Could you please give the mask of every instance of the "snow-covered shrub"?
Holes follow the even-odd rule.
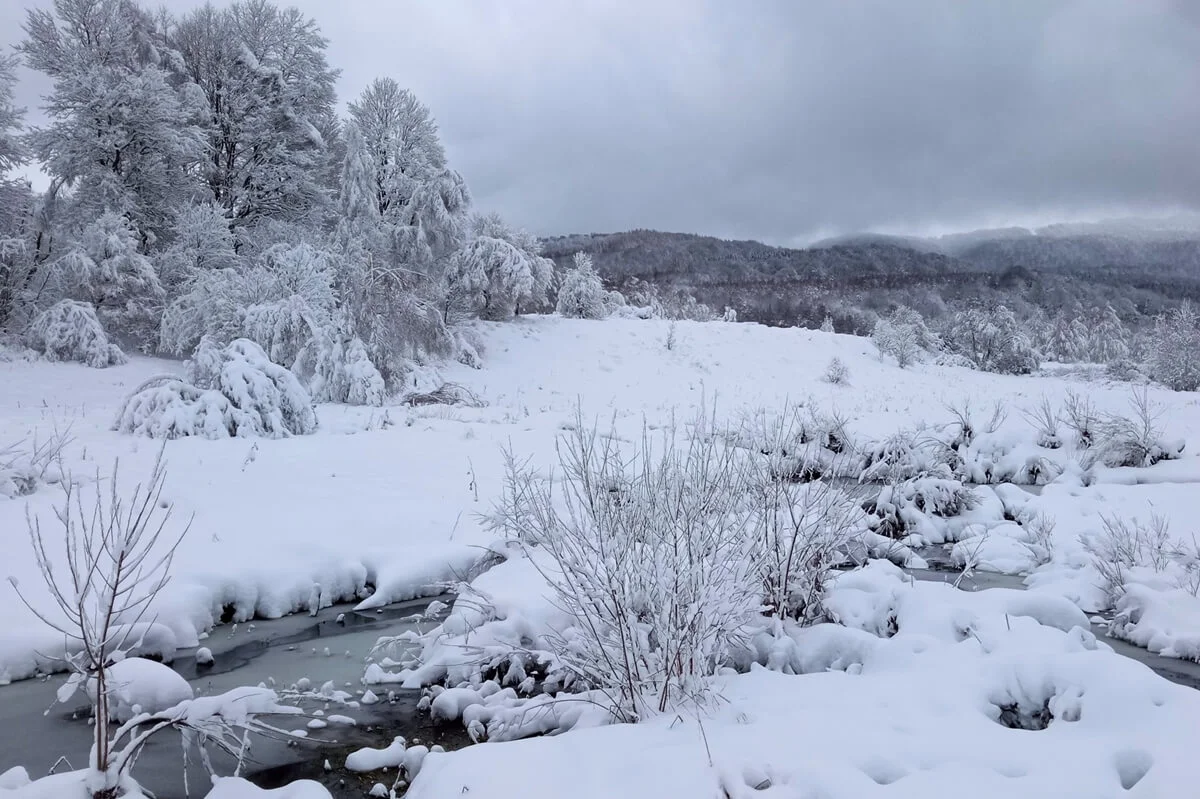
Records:
[[[1153,379],[1176,391],[1191,391],[1200,389],[1200,316],[1190,302],[1186,302],[1157,319],[1149,343],[1149,372]]]
[[[164,311],[159,340],[159,349],[178,355],[193,350],[206,334],[222,342],[245,336],[278,355],[289,366],[313,327],[328,324],[336,304],[330,253],[302,242],[297,244],[278,243],[267,247],[248,269],[196,270],[181,294]]]
[[[140,250],[138,236],[127,218],[109,211],[85,228],[74,245],[50,265],[47,289],[55,296],[90,303],[107,330],[114,334],[125,335],[145,345],[151,344],[158,335],[158,322],[165,295],[151,262]]]
[[[170,300],[180,289],[201,273],[239,268],[239,259],[235,247],[235,241],[223,208],[216,204],[206,203],[185,206],[178,211],[171,227],[170,245],[153,257],[156,272]]]
[[[927,327],[921,315],[914,310],[901,306],[893,311],[888,317],[878,320],[872,333],[872,339],[882,355],[888,355],[894,358],[899,366],[903,368],[919,360],[924,352],[937,350],[939,346],[937,338]]]
[[[946,518],[960,515],[974,507],[978,500],[959,480],[921,476],[882,486],[876,498],[865,503],[864,509],[878,519],[874,526],[875,532],[893,538],[901,538],[913,533],[922,535],[933,543],[942,543],[945,539],[944,531],[931,522],[930,517]]]
[[[78,361],[92,367],[99,368],[126,363],[127,359],[118,346],[110,342],[91,304],[70,300],[61,300],[37,316],[25,331],[25,344],[52,361]]]
[[[572,318],[595,319],[605,318],[610,311],[608,298],[600,278],[594,268],[591,255],[578,251],[573,257],[573,268],[566,273],[559,288],[556,309],[561,316]]]
[[[876,482],[895,483],[922,475],[950,478],[954,474],[946,458],[953,453],[932,438],[925,430],[903,430],[870,445],[863,451],[862,466],[858,478],[861,482]]]
[[[956,312],[943,332],[943,339],[950,350],[965,357],[979,370],[1008,374],[1026,374],[1038,368],[1038,357],[1028,337],[1019,325],[1012,311],[1001,304],[991,308],[976,306]]]
[[[725,444],[717,436],[696,436],[683,443],[668,432],[656,453],[647,437],[634,453],[623,452],[615,439],[586,430],[579,417],[574,431],[560,446],[561,494],[555,494],[510,457],[507,483],[522,487],[508,493],[515,501],[498,507],[494,525],[546,553],[553,564],[543,575],[554,590],[557,605],[577,621],[573,635],[549,634],[555,654],[584,687],[602,691],[617,719],[634,719],[684,703],[702,700],[710,690],[709,678],[725,663],[732,649],[742,646],[746,625],[757,617],[763,601],[755,557],[753,528],[744,510],[745,451]]]
[[[1163,439],[1162,420],[1165,409],[1150,398],[1148,388],[1144,387],[1132,389],[1129,415],[1109,414],[1100,420],[1096,428],[1097,439],[1096,448],[1100,458],[1107,466],[1126,466],[1141,467],[1150,466],[1160,461],[1178,458],[1184,447],[1183,441],[1167,441]]]
[[[61,481],[63,476],[59,464],[62,449],[70,442],[69,434],[56,432],[45,439],[34,438],[31,442],[22,441],[0,446],[0,497],[12,498],[31,494],[44,483],[56,483]]]
[[[537,238],[525,231],[514,230],[493,214],[474,219],[474,236],[451,257],[445,276],[445,289],[452,302],[464,312],[477,314],[482,318],[498,320],[510,319],[524,307],[542,304],[554,278],[554,262],[541,256],[541,245]]]
[[[849,550],[857,548],[856,541],[868,527],[867,519],[853,495],[824,479],[800,483],[777,479],[765,458],[751,460],[749,497],[756,540],[756,556],[765,612],[776,618],[810,624],[824,618],[823,594],[835,566],[846,561]]]
[[[1043,396],[1039,403],[1031,409],[1023,411],[1023,415],[1036,430],[1038,446],[1052,449],[1059,449],[1063,443],[1059,434],[1059,414],[1052,406],[1048,397]]]
[[[722,315],[722,321],[730,323],[734,323],[738,321],[738,317],[736,309],[727,306]]]
[[[311,338],[297,360],[295,371],[306,378],[314,400],[321,402],[334,402],[355,405],[382,405],[386,397],[386,387],[382,377],[369,358],[366,347],[360,339],[346,335],[337,330],[324,328]]]
[[[1062,417],[1063,421],[1075,433],[1075,445],[1082,449],[1089,449],[1095,442],[1102,419],[1091,400],[1069,389],[1065,394]]]
[[[848,368],[840,358],[834,357],[829,362],[823,375],[823,380],[834,385],[844,385],[848,383],[849,373]]]
[[[244,310],[242,325],[243,336],[261,346],[273,362],[290,367],[294,366],[303,349],[314,337],[315,331],[321,329],[313,311],[302,296],[294,294],[286,298],[270,302],[253,304]]]
[[[822,321],[819,329],[823,332],[830,333],[835,333],[835,328],[831,315],[826,314]]]
[[[1154,514],[1149,521],[1113,516],[1101,516],[1102,529],[1090,535],[1081,536],[1080,541],[1101,578],[1101,587],[1113,602],[1123,593],[1132,574],[1140,571],[1161,574],[1167,570],[1172,561],[1174,547],[1168,521],[1164,516]]]
[[[317,428],[317,421],[310,397],[293,373],[269,360],[258,344],[240,338],[221,348],[213,339],[205,337],[187,365],[187,381],[170,376],[151,379],[138,388],[125,400],[113,428],[122,432],[170,439],[188,436],[212,438],[257,436],[275,438],[311,433]]]

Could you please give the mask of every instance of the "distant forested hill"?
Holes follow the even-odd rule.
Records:
[[[827,314],[841,331],[866,333],[877,314],[903,303],[935,319],[957,306],[972,302],[1005,303],[1025,318],[1112,305],[1127,323],[1138,326],[1184,297],[1200,301],[1200,234],[1181,231],[1047,229],[1037,232],[1009,229],[929,239],[876,236],[849,237],[799,249],[776,247],[752,241],[730,241],[698,235],[639,230],[619,233],[570,235],[544,239],[545,254],[565,269],[575,251],[589,252],[609,285],[623,290],[641,280],[665,292],[684,292],[715,308],[734,307],[743,319],[778,325],[818,326]]]

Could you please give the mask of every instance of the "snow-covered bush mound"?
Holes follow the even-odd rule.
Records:
[[[126,399],[113,428],[119,431],[158,438],[197,436],[208,438],[243,437],[277,438],[311,433],[316,430],[317,420],[310,396],[293,373],[269,360],[261,347],[246,339],[238,339],[222,348],[205,336],[187,366],[187,381],[171,376],[151,379],[138,388]]]
[[[72,300],[62,300],[41,313],[30,324],[25,333],[25,343],[32,349],[42,354],[50,361],[78,361],[96,369],[126,363],[127,358],[118,346],[110,342],[91,304]]]
[[[107,669],[107,690],[110,710],[115,721],[122,723],[141,713],[158,713],[173,707],[182,702],[193,699],[194,694],[190,685],[180,674],[164,664],[139,657],[128,657],[115,663]],[[76,674],[59,692],[59,701],[66,701],[80,680]],[[96,701],[96,680],[88,680],[87,692],[92,702]]]
[[[371,361],[365,345],[359,338],[347,336],[329,329],[321,329],[302,349],[294,367],[297,373],[305,376],[315,401],[377,406],[383,404],[387,393],[383,377]]]

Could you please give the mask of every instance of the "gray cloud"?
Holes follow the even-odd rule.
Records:
[[[965,3],[958,0],[755,0],[588,0],[555,4],[540,0],[401,2],[301,0],[295,4],[317,19],[330,40],[330,61],[343,70],[340,93],[350,99],[376,75],[389,75],[415,91],[437,116],[453,163],[467,178],[479,205],[544,234],[647,227],[786,242],[854,230],[922,231],[1200,206],[1200,13],[1192,0],[1015,0]],[[0,8],[0,29],[17,39],[15,1]],[[21,88],[30,107],[45,83],[30,82]],[[196,3],[170,2],[173,11]]]

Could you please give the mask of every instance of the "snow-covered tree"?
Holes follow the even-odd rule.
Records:
[[[596,272],[590,254],[578,251],[573,258],[573,266],[562,279],[558,294],[556,309],[559,314],[565,317],[592,319],[598,319],[606,317],[609,311],[606,294],[599,276]]]
[[[13,56],[0,56],[0,181],[6,180],[6,173],[20,166],[26,161],[27,155],[24,143],[20,136],[23,124],[24,110],[14,105],[14,89],[16,82],[15,68],[17,63]]]
[[[892,356],[900,367],[905,367],[920,359],[922,352],[936,350],[941,346],[938,338],[929,330],[920,314],[912,309],[902,306],[897,308],[887,317],[878,320],[872,333],[872,339],[881,353]]]
[[[831,316],[827,314],[824,318],[819,329],[823,332],[831,333],[835,332],[834,324]]]
[[[18,48],[30,66],[50,76],[54,85],[43,106],[51,122],[45,127],[34,128],[29,139],[34,153],[57,182],[70,187],[77,220],[84,224],[104,212],[120,213],[129,219],[143,249],[164,231],[175,209],[199,188],[194,168],[204,154],[204,141],[196,122],[201,111],[186,87],[172,73],[180,66],[178,55],[166,47],[152,17],[130,0],[55,0],[53,10],[29,10],[25,25],[27,36]]]
[[[16,306],[27,286],[32,268],[32,257],[29,236],[33,205],[33,195],[27,181],[9,179],[8,172],[22,165],[28,156],[20,135],[24,111],[13,104],[14,95],[16,59],[0,55],[0,330],[7,329]]]
[[[1129,345],[1129,332],[1111,304],[1095,313],[1088,326],[1088,355],[1091,362],[1107,364],[1127,358],[1130,352]]]
[[[310,396],[291,371],[270,361],[260,346],[245,339],[236,339],[223,347],[209,337],[204,337],[186,367],[186,381],[170,376],[153,378],[135,389],[125,401],[117,416],[114,429],[122,432],[168,439],[190,436],[210,438],[241,437],[278,438],[315,432],[317,423]]]
[[[325,54],[327,43],[315,22],[294,8],[281,8],[266,0],[239,0],[224,8],[204,5],[181,18],[169,31],[169,42],[181,53],[188,75],[204,96],[208,119],[203,131],[207,144],[203,176],[214,201],[221,206],[236,228],[250,226],[265,218],[297,222],[309,221],[326,206],[331,165],[329,139],[336,134],[335,83],[338,72],[328,66]]]
[[[139,249],[138,234],[125,216],[107,211],[86,227],[65,254],[50,264],[47,288],[50,296],[82,301],[90,304],[109,333],[128,337],[142,345],[150,345],[158,335],[158,323],[164,299],[164,293],[151,262]]]
[[[391,263],[434,277],[441,276],[445,258],[457,249],[466,231],[470,196],[462,177],[448,167],[436,125],[428,109],[411,93],[388,77],[375,80],[349,107],[351,117],[362,137],[371,161],[371,184],[378,214],[392,237]]]
[[[966,358],[979,370],[1011,374],[1026,374],[1038,368],[1038,359],[1028,338],[1020,327],[1012,311],[1001,304],[992,308],[976,306],[956,312],[944,333],[943,338],[948,348]]]
[[[544,302],[554,276],[553,262],[540,256],[540,244],[536,238],[524,231],[514,231],[494,213],[474,219],[474,237],[453,256],[446,277],[448,307],[456,307],[488,319],[501,320],[509,319],[525,305]]]
[[[1148,363],[1151,378],[1177,391],[1191,391],[1200,389],[1200,316],[1191,302],[1184,302],[1178,307],[1159,317],[1156,321],[1148,343],[1149,354]]]
[[[345,125],[345,154],[341,176],[339,196],[339,221],[352,223],[358,226],[374,226],[379,224],[381,217],[378,205],[377,177],[374,162],[359,128],[355,122]]]
[[[321,402],[335,402],[356,405],[382,405],[387,395],[384,379],[371,360],[366,345],[359,339],[333,327],[327,327],[320,330],[309,342],[297,361],[296,372],[309,383],[314,400]]]
[[[214,203],[188,204],[178,210],[169,231],[170,245],[155,255],[153,260],[160,280],[171,299],[200,272],[236,268],[239,262],[234,237],[221,208]]]
[[[180,295],[168,305],[163,315],[159,346],[163,351],[179,354],[191,351],[205,335],[223,343],[239,337],[248,337],[274,354],[272,359],[289,366],[313,332],[327,323],[335,311],[334,273],[328,252],[304,242],[292,245],[280,242],[266,249],[248,269],[197,270]]]
[[[118,346],[110,342],[91,305],[71,300],[62,300],[38,315],[29,326],[24,337],[26,345],[43,354],[49,361],[78,361],[94,368],[102,368],[125,363],[127,359]]]
[[[1044,347],[1046,355],[1055,360],[1069,363],[1081,360],[1088,349],[1088,332],[1086,326],[1079,317],[1061,310],[1050,323]]]

